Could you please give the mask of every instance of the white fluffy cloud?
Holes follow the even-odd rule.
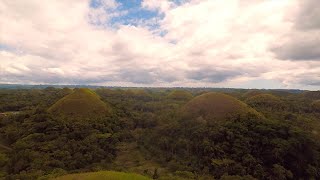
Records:
[[[67,84],[131,85],[154,86],[201,86],[242,87],[246,83],[248,88],[255,88],[254,81],[266,82],[265,88],[289,88],[320,89],[320,75],[319,26],[314,18],[318,17],[319,11],[313,10],[318,6],[311,6],[316,0],[308,0],[308,4],[297,0],[270,0],[266,1],[254,0],[187,0],[179,4],[174,1],[142,0],[141,5],[144,9],[157,12],[159,16],[149,20],[159,23],[156,29],[148,27],[146,22],[135,25],[119,25],[115,27],[111,23],[112,18],[122,16],[128,12],[119,9],[123,4],[114,0],[103,0],[98,8],[89,8],[90,1],[82,0],[52,1],[30,0],[26,1],[12,0],[2,0],[0,4],[0,83],[44,83]],[[306,16],[306,8],[315,15]],[[270,87],[268,81],[278,82]],[[308,23],[302,20],[308,18]],[[308,39],[304,38],[308,33]]]

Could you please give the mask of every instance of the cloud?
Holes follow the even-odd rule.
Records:
[[[297,61],[320,61],[320,7],[318,6],[319,2],[316,0],[306,0],[304,1],[300,1],[297,4],[298,8],[290,14],[291,18],[288,18],[291,24],[291,29],[278,40],[271,49],[276,55],[278,59]]]
[[[230,78],[241,75],[242,73],[243,72],[236,71],[224,70],[206,69],[199,69],[201,70],[192,71],[188,73],[187,77],[194,80],[204,80],[208,82],[217,83],[222,82]]]
[[[299,33],[292,34],[292,38],[283,44],[282,43],[279,47],[275,47],[271,50],[276,53],[278,58],[280,59],[289,60],[295,60],[300,61],[298,60],[304,61],[308,60],[315,61],[320,61],[320,30],[319,33],[311,33],[313,32],[306,33],[302,32],[304,33],[299,32]]]
[[[298,16],[296,20],[296,26],[298,29],[305,30],[310,30],[315,29],[319,30],[320,28],[320,20],[319,22],[320,16],[320,12],[319,1],[317,0],[306,0],[298,2],[300,7],[301,6],[300,10],[298,12]]]
[[[157,10],[161,12],[165,12],[169,10],[170,8],[171,10],[171,7],[175,5],[174,3],[169,1],[170,0],[160,0],[162,1],[156,0],[143,0],[141,4],[142,4],[142,7],[150,10]]]
[[[128,69],[126,70],[122,70],[120,73],[120,77],[118,78],[125,80],[123,81],[131,82],[139,84],[151,84],[156,81],[156,80],[151,72],[147,70],[139,69],[140,70],[132,69]]]
[[[240,87],[244,84],[254,88],[254,84],[246,83],[261,79],[270,82],[278,82],[286,87],[319,89],[318,78],[320,64],[319,59],[319,31],[317,18],[319,14],[314,0],[301,1],[295,0],[264,1],[256,0],[227,0],[223,1],[203,0],[164,1],[142,0],[140,10],[151,12],[155,17],[148,19],[138,16],[139,12],[130,14],[131,9],[115,0],[86,0],[50,1],[30,0],[26,1],[12,0],[5,0],[0,2],[0,24],[6,24],[0,28],[0,83],[33,83],[78,84],[161,86],[207,86]],[[132,18],[133,23],[123,23],[120,17],[126,17],[132,15],[137,15]],[[265,88],[270,88],[268,83]]]

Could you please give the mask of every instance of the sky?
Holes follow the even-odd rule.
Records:
[[[320,90],[320,6],[318,0],[45,0],[0,0],[0,83],[27,84],[71,84],[117,86],[178,87],[221,87],[238,88],[297,89]]]

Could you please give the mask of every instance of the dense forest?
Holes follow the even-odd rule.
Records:
[[[251,90],[239,89],[222,90],[217,89],[147,88],[95,88],[91,89],[77,88],[57,88],[50,87],[42,89],[0,89],[0,177],[4,179],[50,179],[72,173],[95,172],[104,170],[139,174],[151,179],[225,179],[320,179],[320,91]]]

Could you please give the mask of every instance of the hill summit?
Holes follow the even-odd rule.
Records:
[[[284,103],[281,99],[271,94],[259,94],[254,96],[253,96],[247,99],[245,102],[252,107],[259,110],[262,109],[279,110],[281,110],[285,108]]]
[[[248,113],[255,115],[260,118],[260,113],[249,107],[244,103],[226,94],[218,93],[210,92],[212,93],[206,93],[201,95],[194,98],[185,105],[182,109],[182,113],[183,117],[190,118],[196,118],[201,117],[207,120],[226,120],[228,117],[245,115]]]
[[[83,88],[79,88],[81,89],[74,89],[74,91],[70,94],[64,97],[51,106],[48,111],[52,113],[60,114],[72,117],[86,117],[84,118],[99,116],[107,114],[110,112],[110,108],[103,102],[97,94],[89,89]]]

